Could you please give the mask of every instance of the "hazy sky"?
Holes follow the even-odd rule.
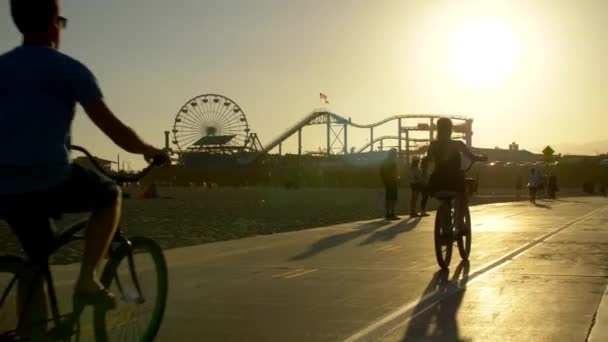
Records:
[[[171,128],[175,114],[187,100],[198,94],[219,93],[234,99],[246,113],[252,130],[258,133],[263,143],[267,143],[319,105],[319,91],[330,97],[329,109],[360,123],[374,122],[391,115],[406,113],[439,113],[468,115],[474,118],[474,145],[486,147],[504,146],[515,140],[523,147],[534,148],[547,144],[582,143],[605,139],[608,120],[605,114],[608,105],[608,0],[495,1],[317,0],[120,0],[63,0],[63,14],[70,19],[61,50],[86,63],[96,75],[111,108],[143,137],[159,146],[163,144],[163,131]],[[119,149],[99,132],[84,115],[78,115],[73,128],[75,142],[89,147],[100,156],[114,159]],[[19,44],[21,39],[9,16],[8,0],[0,3],[0,51],[6,51]],[[304,129],[305,150],[325,145],[321,126]],[[365,143],[369,132],[361,131],[349,139],[356,147]],[[121,151],[121,156],[141,167],[140,160]],[[293,151],[295,138],[284,147]]]

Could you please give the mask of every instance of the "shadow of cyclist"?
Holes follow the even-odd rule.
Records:
[[[423,296],[435,293],[430,299],[424,300],[413,309],[411,321],[409,323],[403,339],[403,341],[468,341],[460,336],[457,319],[457,314],[465,294],[470,266],[469,261],[462,261],[455,270],[451,280],[449,280],[449,270],[441,270],[435,273],[429,284],[425,290]],[[438,300],[440,301],[434,305],[433,303]]]

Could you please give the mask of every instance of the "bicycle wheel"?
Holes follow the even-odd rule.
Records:
[[[133,237],[130,248],[127,244],[121,244],[111,255],[104,269],[101,280],[102,284],[116,296],[117,305],[115,309],[107,311],[96,309],[94,315],[94,326],[97,341],[152,341],[157,334],[163,317],[167,298],[168,283],[167,266],[161,249],[157,243],[152,240],[142,237]]]
[[[437,211],[434,230],[434,241],[436,258],[440,267],[445,269],[448,268],[451,260],[453,243],[452,222],[452,218],[451,207],[448,201],[442,201]]]
[[[457,237],[457,243],[460,256],[464,260],[468,260],[470,254],[472,237],[470,212],[468,207],[465,207],[462,219],[464,220],[461,224],[461,230]]]
[[[0,341],[7,341],[28,339],[35,340],[44,337],[46,330],[46,324],[45,313],[42,305],[34,304],[39,302],[41,298],[32,298],[29,311],[31,316],[30,323],[26,326],[22,326],[22,332],[27,332],[28,336],[18,336],[18,327],[20,311],[18,305],[18,290],[21,285],[26,292],[27,285],[19,282],[32,280],[31,277],[26,277],[28,270],[25,260],[19,257],[13,256],[0,256]]]

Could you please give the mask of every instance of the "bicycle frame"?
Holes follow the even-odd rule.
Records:
[[[447,195],[440,198],[441,206],[446,205],[449,209],[454,211],[454,216],[459,218],[462,214],[462,211],[469,205],[469,201],[472,196],[476,191],[477,181],[474,179],[465,177],[465,189],[464,194],[455,192],[446,192]],[[465,174],[472,168],[476,161],[471,161],[469,165],[463,172]],[[460,203],[459,199],[465,202],[464,203]]]
[[[80,316],[80,312],[75,312],[65,315],[68,319],[62,321],[53,280],[47,258],[43,261],[35,261],[27,260],[26,265],[27,271],[31,272],[32,283],[27,290],[24,302],[24,308],[30,307],[33,301],[36,290],[41,281],[46,283],[46,288],[52,316],[44,321],[34,323],[42,325],[51,321],[55,324],[55,329],[50,331],[48,335],[52,336],[56,334],[61,334],[57,338],[65,338],[69,337],[70,332],[76,323],[76,318]],[[84,229],[88,223],[89,219],[84,219],[71,226],[56,237],[48,254],[49,256],[55,253],[59,249],[71,242],[84,239],[84,235],[77,234]],[[115,251],[117,245],[122,245],[131,246],[131,242],[123,235],[121,230],[118,229],[113,239],[109,254],[110,258]],[[135,286],[141,295],[141,288],[134,267],[132,250],[129,247],[129,270]],[[3,305],[13,287],[16,285],[19,275],[15,275],[0,298],[0,306]],[[26,310],[22,310],[19,314],[19,322],[25,319]],[[122,287],[117,278],[117,286]],[[65,333],[69,335],[62,335]]]
[[[28,259],[26,262],[27,271],[32,272],[31,276],[32,282],[27,290],[23,307],[28,308],[32,303],[38,284],[46,282],[48,295],[50,303],[52,318],[40,323],[45,323],[52,320],[58,328],[61,324],[61,317],[58,306],[57,299],[52,276],[48,262],[48,257],[54,253],[60,248],[73,241],[83,239],[83,237],[76,234],[86,227],[88,220],[84,220],[75,224],[56,237],[48,254],[43,260],[34,261]],[[15,277],[11,280],[0,301],[0,306],[2,306],[8,295],[8,294],[15,284],[19,275],[15,275]],[[27,310],[23,310],[19,315],[19,322],[24,321]]]

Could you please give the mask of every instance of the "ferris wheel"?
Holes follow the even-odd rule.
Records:
[[[245,147],[250,131],[245,114],[240,107],[232,100],[224,96],[216,94],[204,94],[191,99],[184,104],[175,116],[173,128],[173,142],[180,152],[219,150],[223,151],[240,150]]]

